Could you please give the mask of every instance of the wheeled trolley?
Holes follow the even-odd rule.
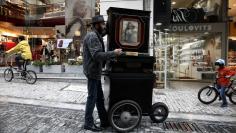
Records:
[[[159,123],[165,121],[168,115],[168,108],[165,104],[160,102],[152,104],[153,84],[155,78],[155,74],[133,73],[128,73],[124,74],[118,73],[109,73],[105,78],[105,88],[110,90],[109,99],[109,109],[108,107],[109,116],[108,116],[110,124],[117,130],[122,132],[129,131],[133,129],[139,125],[142,118],[142,116],[149,116],[153,122]]]
[[[155,58],[148,53],[149,49],[149,33],[150,11],[144,11],[128,9],[116,8],[111,7],[108,11],[108,20],[107,24],[108,34],[107,49],[111,51],[117,48],[122,48],[124,54],[118,57],[113,60],[106,63],[105,90],[108,91],[109,95],[108,105],[109,121],[113,128],[119,131],[124,132],[129,131],[133,129],[139,125],[142,118],[142,116],[149,116],[153,122],[161,122],[165,121],[168,116],[168,107],[163,103],[153,103],[152,99],[154,83],[155,83],[155,74],[153,73],[153,69]]]

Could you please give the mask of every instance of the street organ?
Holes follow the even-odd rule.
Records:
[[[143,115],[149,115],[154,122],[163,122],[167,118],[168,114],[168,110],[167,106],[163,103],[157,103],[153,104],[152,101],[153,88],[155,80],[155,75],[153,72],[153,66],[155,61],[154,57],[149,55],[149,35],[150,13],[149,11],[134,10],[130,9],[116,8],[110,7],[107,12],[108,14],[107,28],[108,32],[107,51],[113,51],[114,49],[121,48],[125,53],[120,56],[116,57],[116,59],[106,62],[105,81],[105,89],[109,91],[109,100],[108,104],[109,120],[111,124],[116,130],[125,132],[133,129],[138,126],[140,122]]]

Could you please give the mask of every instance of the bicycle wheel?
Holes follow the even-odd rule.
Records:
[[[34,84],[37,80],[37,76],[35,72],[31,70],[27,70],[26,73],[25,78],[27,83],[30,84]]]
[[[4,77],[5,81],[10,82],[11,82],[14,77],[13,72],[13,70],[9,68],[7,68],[4,72]]]
[[[218,93],[216,89],[213,87],[208,86],[201,88],[198,93],[198,97],[199,101],[203,103],[204,104],[209,104],[213,102],[217,99],[218,95]]]
[[[231,103],[236,104],[236,91],[235,90],[229,94],[229,99]]]

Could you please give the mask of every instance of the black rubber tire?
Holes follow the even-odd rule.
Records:
[[[234,91],[229,94],[229,99],[231,103],[236,105],[236,98],[235,99],[231,97],[236,97],[236,92],[236,91]]]
[[[150,113],[150,119],[155,123],[160,123],[164,122],[167,118],[169,113],[169,109],[168,109],[167,105],[161,102],[158,102],[152,105],[152,109]],[[157,109],[162,109],[163,112],[164,110],[164,114],[159,115],[157,114],[153,114],[155,113]],[[161,119],[157,119],[156,116],[163,117]]]
[[[4,77],[5,81],[10,82],[11,82],[14,77],[13,70],[9,68],[7,68],[4,72]],[[10,74],[10,78],[8,79],[6,79],[6,75],[7,73]],[[11,73],[8,73],[9,72]]]
[[[34,71],[30,70],[27,70],[26,73],[26,75],[25,79],[26,77],[26,82],[29,84],[34,84],[37,80],[37,75]],[[27,78],[27,76],[31,76],[31,79]]]
[[[203,103],[204,104],[210,104],[214,102],[217,98],[218,97],[218,93],[216,89],[212,87],[208,86],[201,88],[198,93],[198,97],[199,101]],[[215,95],[213,99],[209,101],[205,101],[201,99],[201,93],[206,89],[208,89],[212,91],[211,93],[214,93]]]
[[[112,127],[119,132],[127,132],[131,131],[139,125],[141,121],[142,117],[142,111],[140,107],[135,101],[129,100],[124,100],[122,101],[121,101],[112,106],[112,107],[109,112],[108,119]],[[113,119],[113,115],[114,116],[116,115],[114,114],[116,110],[117,110],[123,106],[125,105],[131,105],[136,109],[137,113],[138,120],[137,120],[136,124],[133,125],[127,128],[118,127],[115,123]],[[118,116],[121,117],[121,116],[122,115]]]

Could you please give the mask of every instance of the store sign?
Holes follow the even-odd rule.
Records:
[[[191,24],[171,24],[168,29],[171,31],[169,32],[184,32],[188,33],[195,32],[225,32],[225,27],[227,27],[227,24],[225,23],[193,23]]]
[[[205,13],[203,9],[201,8],[196,9],[194,8],[189,9],[185,8],[182,8],[178,9],[172,9],[172,13],[171,14],[172,18],[171,22],[174,23],[195,23],[202,22],[204,21],[204,17]]]
[[[205,25],[171,25],[169,29],[173,32],[203,32],[212,31],[212,29],[213,29],[211,24],[207,24]]]
[[[6,5],[6,0],[0,0],[0,6],[5,5]]]

